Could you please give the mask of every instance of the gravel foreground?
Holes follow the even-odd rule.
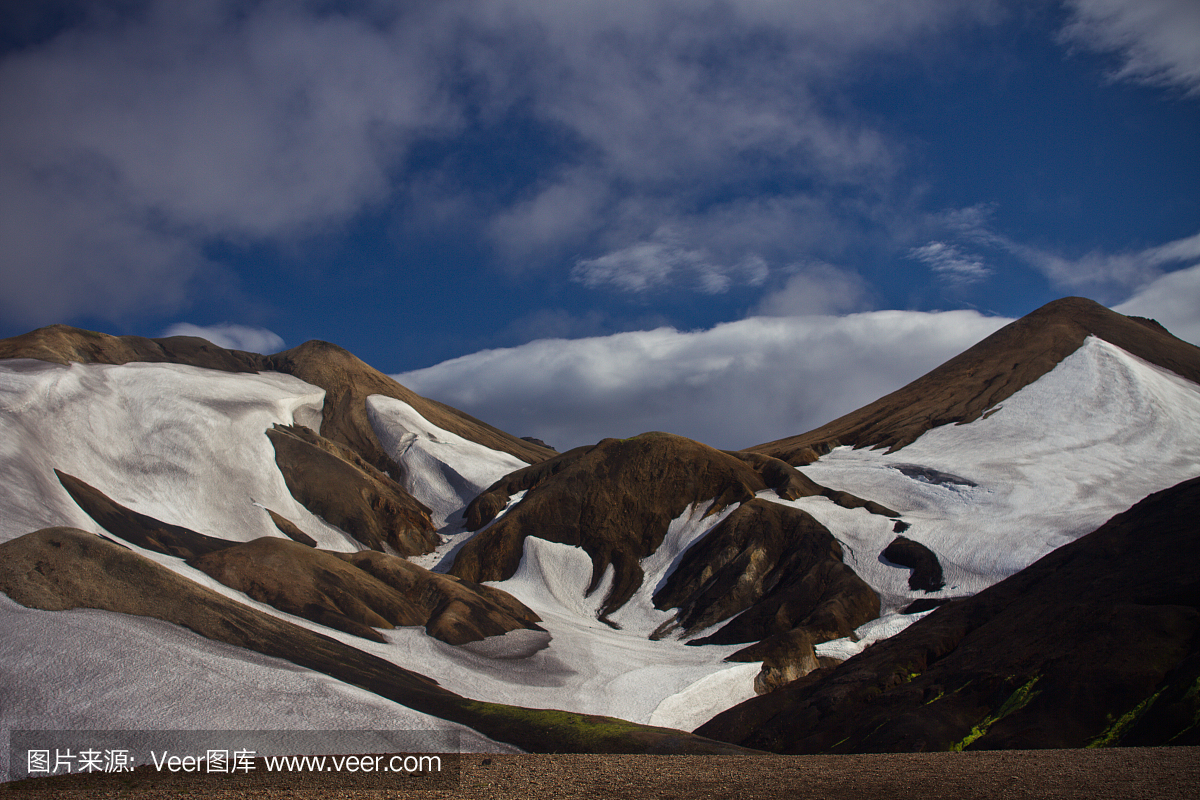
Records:
[[[229,777],[216,775],[188,781],[154,777],[154,785],[106,790],[87,789],[55,779],[41,779],[39,788],[0,784],[0,800],[50,800],[57,797],[132,798],[139,800],[188,797],[225,798],[301,799],[464,798],[658,798],[662,800],[694,800],[724,798],[863,800],[906,798],[961,800],[974,798],[1110,798],[1125,800],[1200,797],[1200,747],[1184,747],[825,756],[710,756],[462,755],[457,789],[390,788],[386,789],[305,788],[299,776],[254,774],[234,788]]]

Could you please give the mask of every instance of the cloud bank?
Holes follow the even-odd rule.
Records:
[[[1200,347],[1200,264],[1166,274],[1150,283],[1128,300],[1114,307],[1119,313],[1156,319],[1177,337]]]
[[[814,428],[896,389],[989,335],[1011,320],[984,316],[972,311],[930,312],[878,311],[838,317],[754,317],[691,333],[668,328],[573,340],[539,340],[515,348],[487,350],[393,377],[417,392],[449,404],[518,435],[533,435],[562,450],[611,437],[626,437],[653,429],[677,433],[723,449],[738,449]]]
[[[284,340],[279,336],[270,330],[229,323],[210,326],[200,326],[188,323],[176,323],[168,328],[162,333],[162,337],[181,336],[190,336],[203,338],[222,348],[265,354],[272,354],[284,350]]]

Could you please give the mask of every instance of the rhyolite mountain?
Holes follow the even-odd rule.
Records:
[[[811,432],[731,453],[661,432],[556,453],[411,392],[334,345],[314,341],[272,356],[225,350],[200,339],[117,337],[57,325],[0,342],[0,662],[4,727],[128,728],[121,697],[145,698],[133,718],[141,727],[372,727],[457,727],[471,749],[694,752],[739,752],[741,747],[794,752],[1183,743],[1196,739],[1199,623],[1195,477],[1200,476],[1200,351],[1148,320],[1124,317],[1087,300],[1071,297],[1038,309],[904,388]],[[93,701],[69,702],[48,687],[68,681],[96,684]],[[289,680],[316,687],[325,701],[275,700]],[[97,676],[95,664],[147,664],[127,677]],[[170,682],[158,678],[148,648],[177,663]],[[154,647],[128,650],[147,625],[154,626]],[[213,674],[223,675],[228,694],[212,699]]]
[[[1200,741],[1200,491],[1200,477],[1152,495],[1092,533],[1058,549],[1017,574],[969,598],[953,601],[896,635],[837,667],[824,669],[730,709],[697,729],[700,734],[761,749],[790,753],[1011,749],[1120,745],[1199,745]]]

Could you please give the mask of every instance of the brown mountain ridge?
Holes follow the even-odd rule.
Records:
[[[1069,297],[1049,303],[1010,324],[906,386],[812,431],[749,447],[746,451],[767,454],[797,466],[810,463],[836,446],[900,449],[936,426],[974,421],[1016,392],[1040,378],[1082,345],[1088,336],[1096,336],[1144,360],[1200,384],[1200,348],[1176,338],[1155,321],[1121,315],[1087,298]]]

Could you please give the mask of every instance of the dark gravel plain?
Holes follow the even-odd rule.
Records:
[[[75,797],[148,799],[171,798],[351,799],[414,798],[482,798],[501,800],[521,798],[657,798],[661,800],[758,799],[863,800],[917,798],[921,800],[969,800],[973,798],[1059,798],[1139,800],[1165,798],[1194,799],[1200,796],[1200,747],[1172,747],[948,753],[817,756],[701,756],[463,755],[456,789],[388,788],[384,789],[306,788],[299,777],[256,774],[234,786],[227,776],[210,776],[198,781],[155,777],[137,787],[98,790],[60,781],[47,790],[0,784],[0,800],[46,800]]]

